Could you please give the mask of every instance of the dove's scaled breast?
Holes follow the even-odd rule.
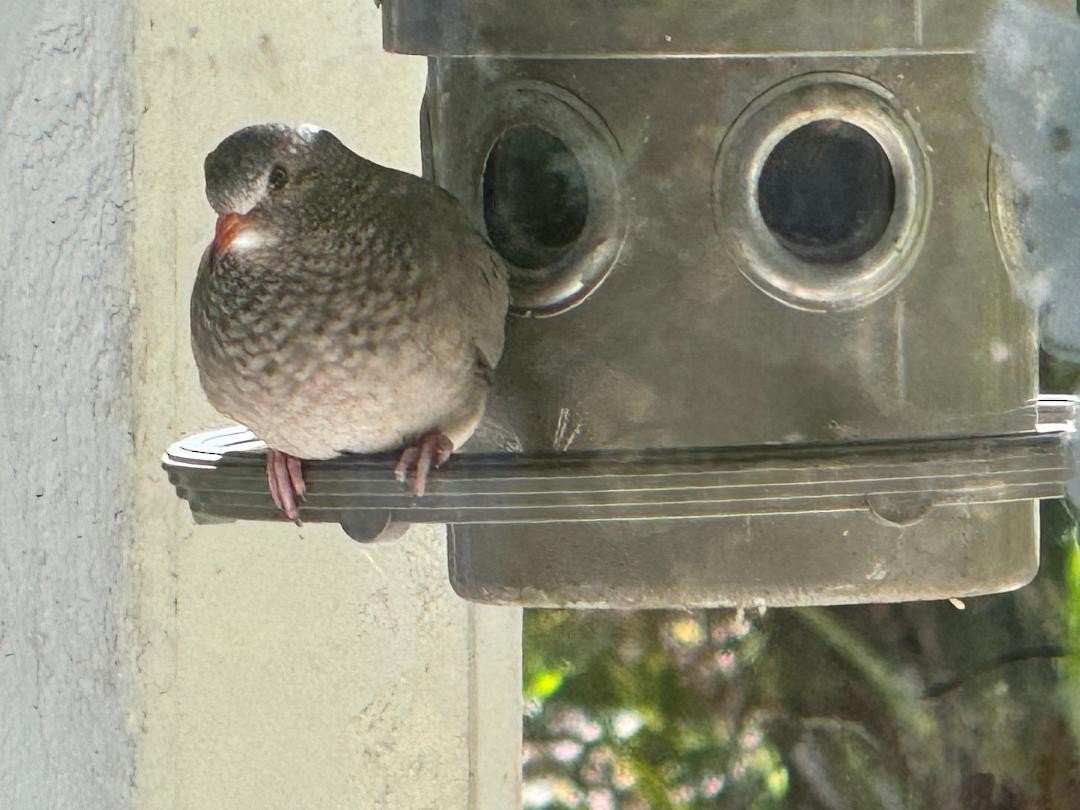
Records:
[[[257,235],[246,245],[204,253],[192,297],[191,318],[193,348],[205,392],[216,409],[242,423],[273,448],[306,459],[328,458],[343,453],[389,450],[426,431],[441,429],[458,447],[468,437],[482,413],[491,373],[501,354],[508,297],[505,268],[450,195],[419,178],[380,167],[356,157],[325,194],[339,199],[248,214],[248,228]]]

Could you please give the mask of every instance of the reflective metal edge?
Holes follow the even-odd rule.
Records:
[[[500,0],[382,0],[383,44],[386,51],[433,56],[474,56],[567,58],[773,56],[789,53],[891,54],[897,51],[964,52],[977,47],[992,4],[978,2],[884,3],[862,0],[854,2],[795,4],[781,0],[726,0],[722,3],[702,3],[697,0],[670,0],[661,4],[648,0],[623,0],[617,3],[582,0],[519,0],[513,4]],[[1037,0],[1040,4],[1068,13],[1070,0]]]
[[[419,499],[392,478],[393,454],[304,463],[309,494],[300,511],[303,521],[353,523],[380,528],[391,522],[498,524],[662,520],[868,510],[889,521],[891,513],[937,505],[991,503],[1062,496],[1070,470],[1063,437],[1073,429],[1077,399],[1047,396],[1024,409],[1028,429],[1001,434],[826,445],[774,445],[626,451],[508,454],[458,454],[431,478],[427,494]],[[196,518],[284,520],[269,499],[263,469],[263,445],[241,426],[233,426],[186,437],[170,447],[162,462],[180,497],[188,500]]]

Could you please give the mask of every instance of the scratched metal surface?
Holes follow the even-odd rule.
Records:
[[[484,228],[484,166],[492,146],[507,128],[534,125],[561,138],[581,164],[590,186],[589,221],[568,258],[555,268],[514,272],[519,308],[531,307],[539,284],[560,295],[559,278],[586,287],[561,313],[551,306],[510,320],[506,350],[487,420],[467,451],[637,449],[761,443],[825,443],[978,434],[1037,396],[1036,325],[1033,310],[1014,292],[995,240],[987,200],[991,136],[978,111],[978,46],[985,3],[898,2],[859,16],[846,4],[784,5],[782,15],[769,3],[681,4],[624,4],[617,10],[587,2],[554,14],[549,4],[515,4],[514,15],[490,0],[461,0],[435,23],[408,0],[393,0],[383,21],[389,48],[429,54],[429,83],[422,123],[427,174],[459,196]],[[1032,576],[1039,561],[1034,501],[935,509],[902,528],[856,513],[727,517],[706,523],[456,527],[449,542],[452,584],[468,599],[529,604],[650,605],[726,604],[762,598],[773,604],[920,599],[1014,588]],[[753,203],[729,192],[740,183],[751,196],[760,162],[752,141],[819,117],[865,123],[883,108],[916,173],[904,189],[896,150],[889,154],[898,189],[918,209],[894,244],[906,263],[899,280],[873,300],[825,312],[792,305],[755,282],[777,250],[746,251],[740,239],[755,228]],[[866,96],[821,110],[846,75],[872,89]],[[820,81],[821,93],[766,99],[779,85]],[[737,130],[753,133],[733,147]]]
[[[454,458],[419,499],[392,479],[393,455],[358,457],[305,464],[309,492],[300,512],[305,521],[338,523],[357,540],[394,539],[412,522],[450,522],[450,571],[452,582],[469,584],[468,598],[507,603],[648,606],[676,599],[675,587],[690,589],[694,604],[806,604],[895,599],[917,590],[924,599],[1014,587],[1033,575],[1030,547],[1023,543],[1032,524],[1034,499],[1060,497],[1073,465],[1065,438],[1070,435],[1076,404],[1072,397],[1049,397],[1008,417],[998,428],[1029,426],[989,436],[803,446],[781,445],[656,450],[463,454]],[[199,521],[241,519],[282,520],[266,493],[262,444],[240,425],[192,436],[175,443],[163,460],[172,481]],[[508,569],[501,554],[455,554],[455,547],[477,533],[531,565]],[[552,534],[570,539],[586,538],[589,548],[570,567],[535,554],[552,551]],[[978,543],[984,520],[1004,516],[1017,542],[1003,549]],[[952,566],[946,582],[929,581],[923,572],[928,562]],[[976,589],[956,585],[956,567],[979,582]],[[781,562],[763,566],[759,560],[771,553]],[[647,577],[650,584],[670,582],[664,589],[641,587]],[[912,529],[935,526],[937,538]],[[717,570],[726,574],[719,588]]]
[[[506,132],[539,129],[562,142],[587,190],[587,216],[578,238],[545,267],[513,267],[514,313],[488,414],[474,438],[436,481],[425,503],[413,503],[384,478],[389,459],[312,465],[307,519],[339,519],[353,537],[390,536],[406,520],[450,520],[449,565],[453,586],[469,600],[537,605],[662,606],[829,603],[926,599],[1005,590],[1030,580],[1038,566],[1037,498],[1060,496],[1066,458],[1060,440],[1036,434],[1070,429],[1072,403],[1037,401],[1036,313],[1012,283],[993,227],[992,137],[979,110],[979,50],[988,4],[919,0],[853,9],[851,3],[627,3],[454,0],[436,10],[420,0],[385,0],[384,37],[388,49],[432,56],[421,126],[425,173],[459,197],[484,231],[487,158]],[[759,212],[756,182],[772,149],[792,131],[815,120],[851,122],[871,135],[893,168],[892,216],[878,244],[859,257],[824,267],[785,251]],[[170,470],[199,517],[273,517],[252,459],[226,462],[232,487],[205,487],[185,462]],[[861,453],[886,444],[893,454],[888,475]],[[964,459],[927,456],[927,448],[945,438]],[[992,436],[1017,452],[1006,462],[982,441]],[[524,201],[543,189],[521,187]],[[761,478],[761,462],[778,466]]]
[[[822,0],[812,3],[793,3],[788,0],[728,0],[706,3],[695,0],[622,0],[618,4],[602,0],[554,0],[508,3],[503,0],[443,0],[438,5],[422,0],[383,0],[384,47],[393,52],[443,56],[617,56],[660,57],[678,55],[705,57],[714,55],[868,51],[876,53],[908,48],[931,48],[935,50],[970,50],[977,46],[993,4],[976,0],[911,0],[883,3],[876,0]],[[1050,8],[1071,9],[1072,0],[1039,0],[1038,4]]]

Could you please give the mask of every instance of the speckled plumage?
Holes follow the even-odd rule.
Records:
[[[226,247],[214,242],[203,255],[191,301],[192,344],[203,387],[214,408],[247,426],[273,449],[304,459],[324,459],[346,452],[372,452],[397,448],[430,430],[445,433],[457,448],[469,437],[482,413],[493,370],[501,355],[508,296],[505,269],[497,254],[473,228],[460,204],[449,194],[425,180],[373,164],[350,151],[327,131],[265,124],[229,136],[206,160],[207,197],[219,215],[242,214],[244,226]],[[269,176],[279,166],[288,182],[275,190]]]

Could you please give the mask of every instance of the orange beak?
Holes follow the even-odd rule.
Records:
[[[248,222],[248,216],[231,212],[219,216],[216,223],[214,237],[211,245],[213,253],[218,254],[226,250],[238,234]]]

